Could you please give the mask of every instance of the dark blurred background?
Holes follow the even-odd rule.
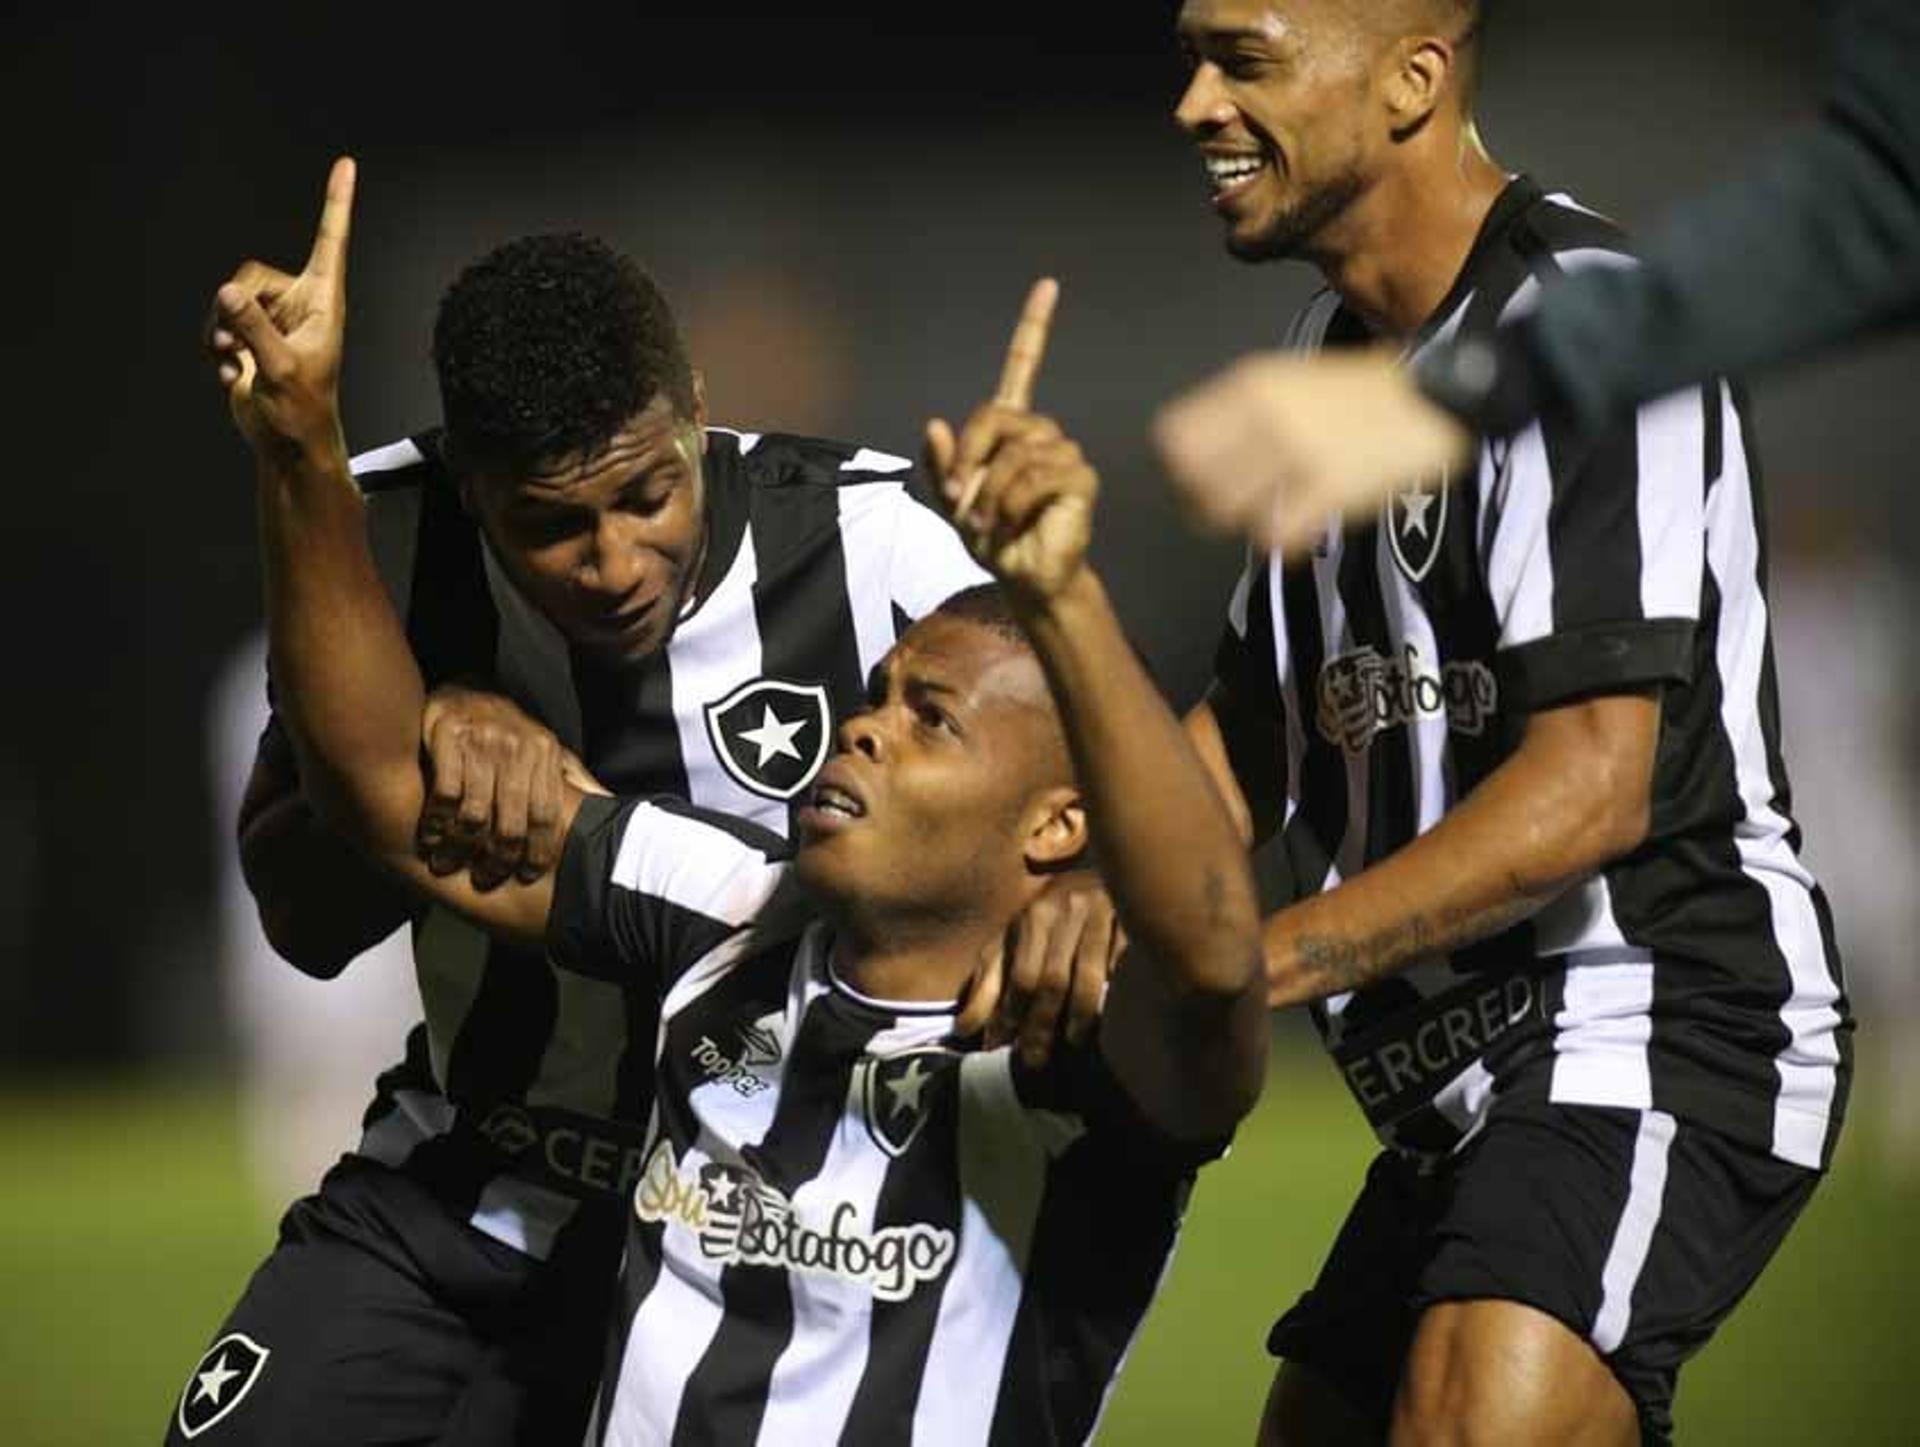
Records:
[[[1195,161],[1167,117],[1183,79],[1168,4],[825,7],[538,4],[508,10],[416,4],[137,9],[81,1],[16,17],[5,50],[11,246],[10,428],[17,462],[6,519],[11,670],[0,750],[0,1062],[34,1068],[218,1053],[207,907],[217,835],[206,817],[205,708],[218,669],[258,616],[246,464],[194,342],[211,290],[245,254],[295,265],[304,254],[328,158],[346,149],[361,158],[346,410],[354,448],[384,443],[436,416],[425,342],[438,293],[463,261],[524,230],[588,228],[643,257],[677,301],[720,421],[819,432],[908,449],[929,410],[962,410],[983,393],[1027,278],[1056,271],[1066,297],[1041,396],[1090,447],[1112,489],[1100,549],[1135,629],[1173,692],[1199,689],[1235,552],[1184,533],[1164,501],[1141,441],[1151,404],[1241,349],[1273,340],[1311,281],[1298,267],[1244,268],[1223,256]],[[1809,111],[1817,65],[1816,17],[1803,3],[1627,0],[1602,6],[1510,3],[1494,12],[1483,127],[1495,156],[1633,224],[1747,156]],[[1904,486],[1919,437],[1912,341],[1762,388],[1761,422],[1780,521],[1817,507],[1828,552],[1901,562],[1915,538]]]
[[[369,1071],[411,1020],[405,958],[368,961],[332,987],[299,981],[269,957],[233,884],[229,816],[259,697],[250,469],[196,343],[212,289],[248,254],[299,266],[332,155],[360,158],[345,406],[351,445],[371,448],[436,420],[426,341],[438,295],[460,265],[516,233],[575,228],[598,232],[648,263],[677,303],[719,422],[817,433],[908,451],[929,412],[962,413],[989,387],[1026,282],[1052,271],[1066,292],[1039,398],[1085,443],[1107,480],[1097,553],[1136,635],[1179,702],[1201,689],[1238,550],[1192,537],[1167,506],[1143,439],[1153,405],[1241,351],[1274,342],[1314,278],[1226,259],[1197,162],[1168,117],[1184,81],[1168,0],[1082,7],[1001,0],[869,7],[363,4],[148,8],[72,0],[2,21],[9,480],[0,571],[11,642],[0,724],[0,1299],[0,1420],[20,1443],[150,1440],[183,1371],[265,1245],[271,1213],[351,1139]],[[1761,386],[1758,419],[1772,488],[1776,617],[1788,745],[1812,859],[1831,885],[1862,1019],[1861,1080],[1836,1182],[1744,1312],[1691,1375],[1680,1418],[1709,1441],[1905,1441],[1920,1194],[1920,850],[1915,844],[1912,458],[1920,451],[1920,344],[1910,337]],[[1817,13],[1801,0],[1494,1],[1482,125],[1495,157],[1636,226],[1812,114],[1819,57]],[[1369,1149],[1329,1070],[1284,1051],[1275,1084],[1230,1163],[1204,1182],[1182,1260],[1103,1440],[1243,1440],[1265,1385],[1264,1322],[1310,1279]]]

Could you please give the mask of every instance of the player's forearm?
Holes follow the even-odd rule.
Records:
[[[1046,607],[1025,609],[1023,618],[1052,685],[1094,826],[1101,867],[1130,937],[1151,958],[1165,963],[1183,989],[1230,996],[1244,991],[1258,975],[1258,907],[1246,856],[1236,829],[1184,730],[1141,667],[1094,573],[1085,570]]]
[[[1264,932],[1270,1005],[1280,1007],[1306,1003],[1369,985],[1417,963],[1488,939],[1529,917],[1580,881],[1635,847],[1645,835],[1647,788],[1636,758],[1617,765],[1603,749],[1583,750],[1578,730],[1566,730],[1556,737],[1526,744],[1428,832],[1330,891],[1304,899],[1269,918]]]
[[[281,691],[279,709],[293,736],[305,789],[323,820],[379,859],[407,856],[424,797],[419,760],[419,734],[424,695],[422,680],[374,563],[365,532],[364,505],[343,455],[264,456],[259,463],[259,516],[272,667]]]

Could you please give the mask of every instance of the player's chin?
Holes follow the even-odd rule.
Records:
[[[1297,239],[1283,218],[1243,218],[1228,222],[1225,238],[1226,251],[1237,260],[1249,262],[1295,259],[1297,255]]]
[[[793,862],[796,879],[811,892],[833,896],[849,895],[858,892],[860,869],[857,847],[839,829],[819,830],[809,827],[805,817],[811,812],[803,810],[795,820],[797,847]]]

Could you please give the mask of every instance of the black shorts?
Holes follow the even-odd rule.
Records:
[[[1736,1143],[1720,1133],[1657,1113],[1506,1100],[1466,1148],[1429,1169],[1393,1152],[1378,1156],[1314,1286],[1274,1325],[1267,1342],[1271,1353],[1310,1368],[1385,1429],[1419,1316],[1430,1305],[1449,1300],[1510,1299],[1550,1314],[1595,1347],[1635,1402],[1646,1442],[1667,1441],[1677,1374],[1753,1284],[1812,1194],[1820,1175]]]
[[[617,1262],[618,1220],[608,1219],[604,1253],[597,1232],[571,1231],[553,1260],[538,1261],[475,1231],[409,1176],[374,1162],[348,1156],[327,1175],[318,1193],[295,1203],[282,1220],[278,1241],[171,1405],[168,1444],[356,1447],[360,1444],[447,1443],[469,1447],[582,1441],[604,1348]]]

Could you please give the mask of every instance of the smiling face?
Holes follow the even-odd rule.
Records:
[[[1038,661],[1023,643],[975,620],[936,612],[915,625],[874,671],[868,708],[841,725],[835,755],[821,771],[797,820],[799,877],[818,895],[849,904],[865,916],[956,922],[1012,915],[1046,875],[1079,856],[1085,844],[1084,824],[1059,722]]]
[[[532,604],[574,645],[610,663],[635,662],[657,653],[667,642],[695,576],[705,538],[701,422],[681,417],[668,399],[660,395],[627,421],[602,448],[510,474],[487,470],[463,479],[466,496],[504,570]]]
[[[1346,0],[1185,0],[1179,20],[1179,36],[1194,70],[1174,115],[1200,149],[1215,208],[1227,224],[1227,249],[1244,260],[1312,256],[1318,239],[1366,192],[1386,133],[1376,95],[1381,47],[1377,29],[1358,20]]]

